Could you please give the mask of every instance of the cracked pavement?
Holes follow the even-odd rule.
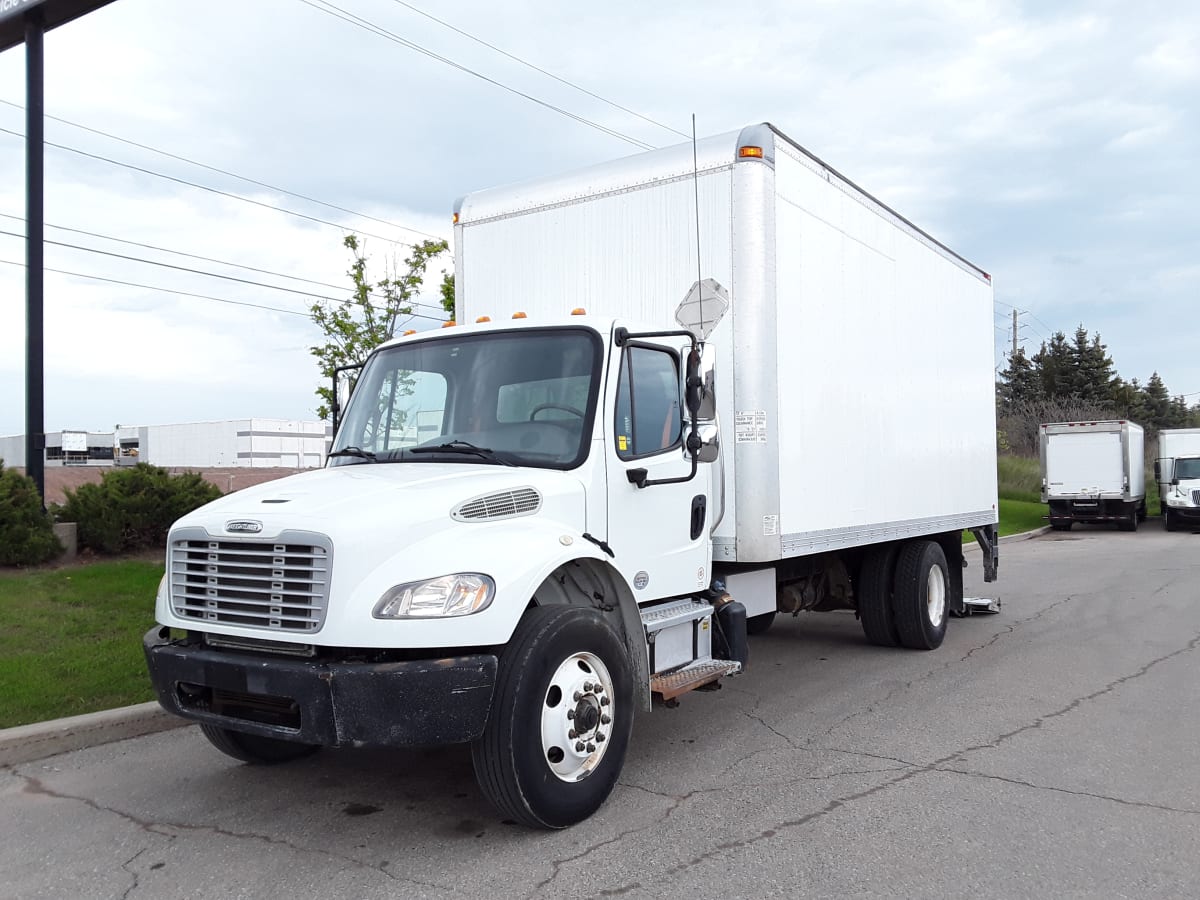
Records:
[[[716,692],[684,696],[681,707],[639,717],[621,783],[606,806],[588,822],[560,833],[533,832],[500,821],[475,789],[466,750],[326,752],[282,767],[247,767],[221,756],[191,727],[0,769],[0,894],[7,898],[339,897],[757,897],[809,895],[1186,897],[1200,895],[1200,774],[1195,688],[1200,679],[1200,556],[1200,536],[1166,533],[1153,521],[1135,535],[1090,528],[1004,546],[999,584],[981,585],[976,556],[965,574],[970,594],[1000,593],[1003,613],[951,621],[944,647],[928,654],[868,646],[851,614],[781,616],[769,633],[751,640],[751,669]]]

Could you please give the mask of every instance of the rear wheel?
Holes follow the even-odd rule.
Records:
[[[493,705],[483,736],[472,745],[472,758],[480,789],[504,815],[532,827],[563,828],[587,818],[604,803],[620,775],[632,727],[633,688],[629,660],[623,643],[601,614],[587,607],[550,606],[528,609],[501,657]]]
[[[895,544],[872,549],[863,561],[859,574],[857,586],[857,607],[864,634],[870,643],[880,646],[897,646],[901,641],[896,627],[893,609],[893,579],[897,550]]]
[[[243,762],[254,764],[276,764],[308,756],[320,748],[315,745],[288,741],[235,731],[230,729],[204,723],[200,725],[202,733],[220,751]]]
[[[940,545],[931,541],[912,541],[901,548],[896,564],[893,597],[893,607],[897,631],[902,645],[914,649],[936,649],[943,641],[946,630],[949,607],[950,583],[945,555]]]

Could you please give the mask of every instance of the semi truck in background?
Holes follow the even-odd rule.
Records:
[[[948,617],[987,602],[963,597],[964,530],[980,544],[985,581],[995,580],[998,563],[991,277],[767,124],[557,177],[470,194],[455,205],[456,323],[399,337],[370,354],[338,419],[327,468],[237,492],[176,522],[145,653],[161,705],[198,723],[215,747],[245,762],[281,762],[326,746],[394,746],[469,743],[479,787],[502,813],[529,826],[555,828],[577,823],[603,804],[621,772],[636,712],[666,705],[752,665],[746,635],[769,627],[777,614],[852,609],[870,643],[931,651],[943,643]]]
[[[1049,524],[1055,530],[1069,530],[1074,523],[1116,523],[1120,530],[1135,531],[1146,516],[1144,440],[1143,429],[1134,422],[1120,421],[1049,423],[1040,425],[1040,450],[1042,502],[1049,504]]]
[[[1174,531],[1180,528],[1200,528],[1200,428],[1162,430],[1159,434],[1159,455],[1154,464],[1155,477],[1158,487],[1166,531]]]

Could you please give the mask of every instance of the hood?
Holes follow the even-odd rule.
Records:
[[[467,509],[465,521],[484,521],[530,514],[547,515],[582,528],[585,520],[584,490],[576,476],[564,471],[453,463],[363,463],[311,471],[240,490],[208,504],[180,519],[171,530],[200,527],[210,535],[270,539],[284,530],[305,530],[325,534],[334,540],[386,533],[394,540],[400,533],[427,529],[440,523],[447,527],[465,520],[452,514],[468,501],[483,500]]]

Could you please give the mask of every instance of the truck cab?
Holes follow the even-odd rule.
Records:
[[[241,760],[261,762],[290,758],[322,746],[396,746],[472,742],[479,784],[500,808],[528,824],[561,827],[591,813],[607,796],[619,773],[635,706],[648,709],[656,675],[669,673],[672,687],[705,684],[739,669],[744,657],[745,612],[740,619],[743,650],[713,639],[716,606],[730,623],[737,605],[712,591],[710,531],[722,508],[712,495],[717,446],[711,399],[703,395],[700,346],[690,332],[643,329],[618,321],[575,316],[556,322],[486,323],[406,336],[377,348],[360,372],[324,469],[247,489],[208,505],[176,522],[168,539],[167,571],[156,601],[157,627],[145,637],[146,656],[161,704],[199,723],[214,745]]]
[[[1179,457],[1169,460],[1169,471],[1160,476],[1160,496],[1167,531],[1176,531],[1182,527],[1191,528],[1200,528],[1200,455]]]

